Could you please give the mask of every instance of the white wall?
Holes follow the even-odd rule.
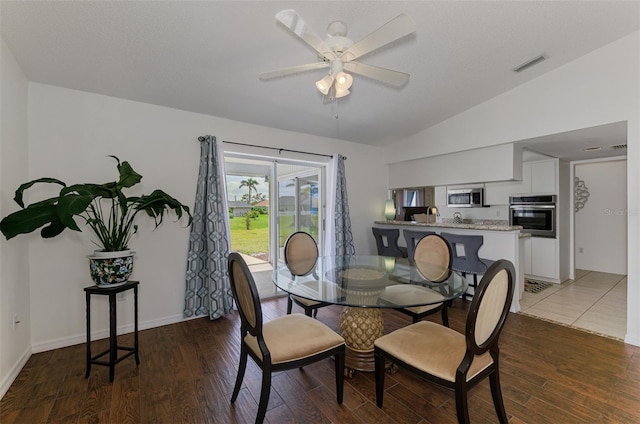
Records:
[[[31,353],[28,252],[26,240],[13,240],[9,243],[0,235],[0,398],[4,395]],[[4,216],[18,206],[13,201],[14,190],[27,177],[27,80],[16,60],[4,42],[0,39],[0,215]],[[13,315],[17,313],[20,324],[13,330]]]
[[[29,83],[29,178],[49,176],[58,178],[66,182],[107,181],[116,178],[114,163],[105,156],[112,154],[130,162],[134,169],[143,176],[140,194],[159,188],[178,198],[184,204],[192,206],[194,202],[200,147],[196,137],[207,134],[215,135],[219,141],[226,140],[328,154],[338,152],[349,158],[345,164],[356,251],[360,253],[374,253],[374,244],[370,228],[374,220],[382,218],[386,189],[387,176],[380,148],[251,125],[209,116],[35,83]],[[43,240],[36,234],[28,234],[30,249],[32,340],[34,352],[84,342],[84,287],[89,285],[87,256],[93,249],[88,232],[76,233],[67,231],[55,239]],[[140,231],[130,245],[137,253],[133,278],[140,280],[140,327],[146,328],[181,320],[184,303],[184,276],[189,230],[168,220],[154,232],[151,223],[139,219]],[[107,321],[107,299],[93,298],[92,328],[106,335]],[[131,292],[118,306],[119,326],[130,326],[132,322]]]
[[[637,259],[640,255],[640,106],[640,41],[640,33],[636,32],[593,52],[417,134],[392,144],[385,149],[388,163],[395,163],[459,151],[490,146],[621,121],[627,121],[628,134],[627,205],[630,212],[628,218],[628,309],[626,342],[640,345],[640,268]]]
[[[627,178],[626,160],[576,164],[574,168],[575,176],[584,181],[590,194],[584,208],[578,211],[574,216],[575,240],[575,265],[577,269],[623,274],[627,274],[627,201],[626,196]]]
[[[389,140],[390,145],[386,147],[387,163],[393,163],[513,142],[521,140],[637,118],[638,88],[638,31],[507,92],[423,131],[399,141]]]

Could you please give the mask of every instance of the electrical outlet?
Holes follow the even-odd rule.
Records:
[[[126,293],[124,292],[120,292],[122,293],[118,293],[116,297],[117,299],[117,301],[124,301],[126,298]]]
[[[580,252],[578,253],[584,253],[584,251],[583,247],[579,247],[578,251]]]
[[[18,314],[14,314],[12,317],[12,331],[15,331],[17,326],[20,322],[18,318]]]
[[[500,216],[500,212],[498,209],[496,212],[496,217],[499,217]]]

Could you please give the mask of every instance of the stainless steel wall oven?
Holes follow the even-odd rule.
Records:
[[[509,219],[510,225],[523,226],[523,232],[529,233],[533,236],[541,237],[556,238],[556,195],[535,195],[533,196],[510,196],[510,210]]]

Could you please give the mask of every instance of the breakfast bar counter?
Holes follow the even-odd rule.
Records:
[[[375,221],[376,226],[384,227],[393,226],[401,226],[401,228],[410,227],[416,227],[416,229],[423,227],[430,227],[452,229],[480,230],[489,231],[518,231],[522,230],[522,226],[513,226],[489,222],[489,223],[480,222],[460,223],[449,222],[431,223],[424,223],[413,221],[406,221],[387,220],[383,221]]]
[[[479,257],[492,260],[507,259],[513,263],[516,271],[516,286],[510,312],[518,312],[520,308],[519,300],[524,290],[524,238],[521,238],[521,226],[512,226],[489,220],[480,222],[476,221],[459,223],[450,222],[430,223],[421,223],[413,221],[399,221],[390,220],[386,221],[375,221],[373,226],[380,228],[396,228],[400,230],[400,236],[398,242],[400,246],[406,246],[405,240],[402,233],[403,229],[432,231],[438,234],[443,233],[449,233],[465,235],[482,235],[484,242],[479,251]]]

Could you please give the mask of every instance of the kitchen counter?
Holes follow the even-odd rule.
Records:
[[[378,225],[410,226],[417,227],[429,227],[473,230],[496,231],[520,231],[523,226],[513,226],[498,224],[473,223],[455,223],[451,222],[429,223],[421,223],[414,221],[405,221],[386,220],[382,221],[375,221],[374,223]]]
[[[510,311],[517,313],[520,309],[520,300],[524,287],[524,243],[528,234],[521,232],[522,226],[509,226],[507,221],[486,220],[480,221],[469,221],[461,223],[448,222],[430,223],[421,223],[413,221],[390,221],[383,220],[374,222],[374,226],[380,228],[394,228],[399,229],[401,233],[398,242],[399,246],[406,246],[403,230],[417,230],[422,229],[434,232],[438,234],[447,233],[466,235],[479,235],[483,237],[483,243],[478,253],[480,257],[492,260],[507,259],[513,263],[516,273],[516,286]],[[372,247],[376,247],[373,239],[371,237]],[[466,278],[473,278],[469,273]],[[526,237],[521,237],[524,233]]]

